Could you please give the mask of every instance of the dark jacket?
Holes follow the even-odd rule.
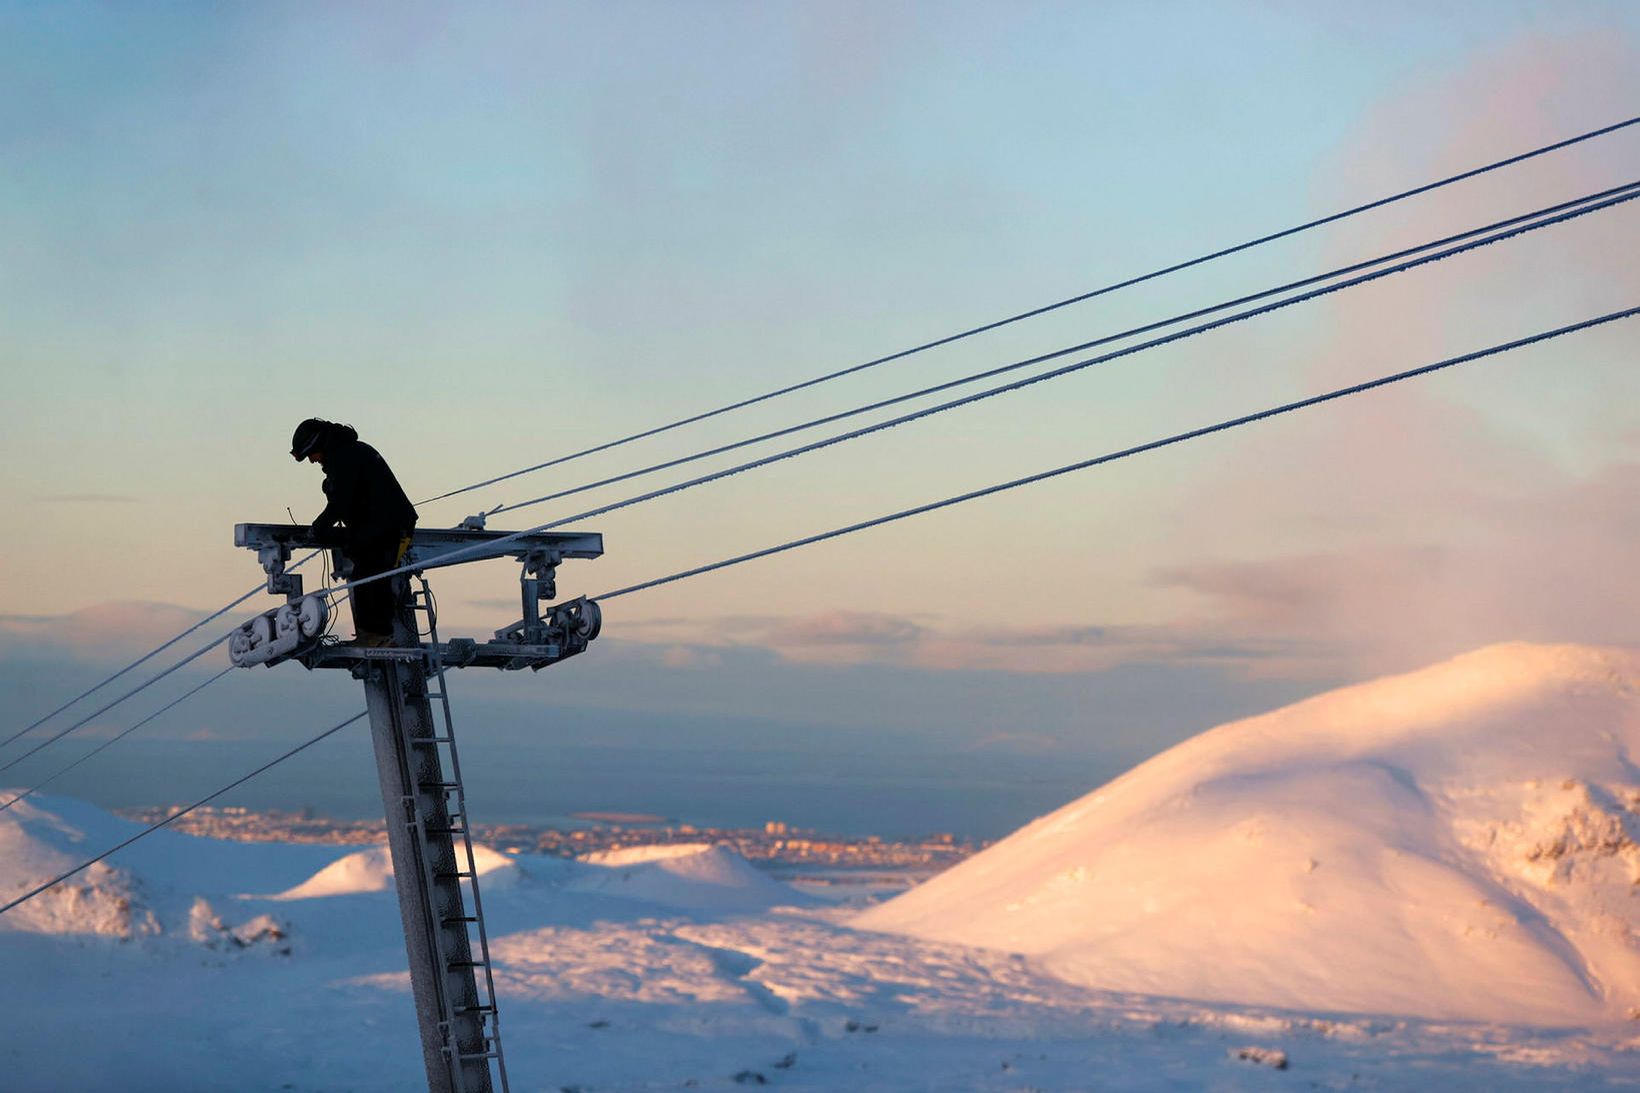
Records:
[[[345,537],[332,534],[324,537],[333,541],[357,544],[399,538],[409,534],[417,522],[417,513],[387,463],[373,447],[359,440],[351,428],[340,426],[334,435],[326,439],[323,447],[324,489],[327,499],[326,507],[313,521],[314,530],[321,532],[331,531],[339,521],[346,526]]]

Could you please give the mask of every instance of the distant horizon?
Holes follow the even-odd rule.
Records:
[[[949,833],[968,839],[992,841],[1090,791],[1123,771],[1111,770],[1103,779],[1092,763],[1068,768],[1064,760],[1018,756],[872,757],[868,782],[859,764],[837,757],[765,752],[762,763],[728,772],[706,752],[647,752],[579,746],[533,752],[527,777],[498,778],[507,765],[482,744],[464,765],[475,822],[565,827],[596,821],[588,818],[638,812],[656,817],[654,825],[691,824],[698,827],[760,829],[771,821],[826,834],[904,839]],[[368,731],[361,727],[355,737],[305,761],[295,760],[215,802],[259,811],[312,812],[318,817],[348,821],[379,819],[383,808],[369,759]],[[257,752],[220,742],[141,741],[129,747],[117,775],[90,771],[65,777],[41,792],[79,799],[115,811],[185,805],[188,797],[155,797],[141,789],[150,779],[186,764],[191,780],[203,787],[227,781],[258,761]],[[833,786],[817,789],[806,783],[817,777],[833,780]],[[641,769],[628,762],[636,756],[648,759]],[[0,789],[25,787],[0,778]],[[634,778],[646,788],[634,796]]]

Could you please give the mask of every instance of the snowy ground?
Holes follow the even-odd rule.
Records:
[[[1607,651],[1505,647],[1205,733],[907,894],[866,912],[780,884],[721,847],[637,849],[583,862],[484,853],[481,864],[512,1087],[517,1090],[935,1090],[1640,1089],[1640,1025],[1626,1009],[1640,979],[1635,904],[1640,778],[1628,758],[1640,742],[1640,659]],[[395,895],[380,850],[212,841],[164,831],[0,919],[0,1091],[403,1091],[422,1085]],[[0,895],[22,889],[119,840],[137,827],[79,801],[42,795],[0,814]],[[1145,981],[1147,994],[1113,992],[1124,976]],[[1309,1000],[1281,1009],[1271,994]],[[1481,1006],[1487,1021],[1455,1019]]]
[[[1258,717],[1222,726],[1180,744],[858,920],[856,925],[1022,953],[1064,979],[1100,988],[1308,1010],[1400,1013],[1432,1019],[1563,1025],[1623,1022],[1640,1015],[1640,769],[1640,656],[1623,650],[1515,644],[1489,647],[1419,671],[1344,688]]]
[[[1640,1039],[1632,1028],[1558,1030],[1275,1011],[1121,995],[1070,985],[1012,954],[858,931],[844,924],[855,911],[781,888],[723,851],[652,863],[580,864],[533,858],[493,864],[485,879],[513,1088],[523,1090],[735,1089],[762,1084],[791,1089],[909,1090],[1589,1088],[1640,1088]],[[0,1088],[11,1090],[408,1090],[421,1082],[396,907],[377,856],[326,847],[220,843],[165,833],[132,850],[132,861],[87,878],[37,914],[31,929],[0,929],[0,1003],[11,1033],[0,1046]],[[108,839],[127,825],[78,802],[49,798],[4,827],[6,863]]]

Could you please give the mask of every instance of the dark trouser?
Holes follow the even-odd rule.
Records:
[[[350,593],[356,634],[392,635],[394,614],[400,603],[404,582],[402,577],[394,577],[353,588]],[[350,543],[345,552],[353,565],[351,580],[355,581],[394,569],[398,563],[403,536],[395,534],[388,538],[375,538]]]

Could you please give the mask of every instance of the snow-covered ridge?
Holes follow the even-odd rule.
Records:
[[[1302,1008],[1557,1024],[1623,1018],[1640,1005],[1640,768],[1640,655],[1628,650],[1510,644],[1487,648],[1423,670],[1353,686],[1201,734],[1027,827],[985,852],[856,920],[861,927],[1028,953],[1049,971],[1083,985],[1170,996]]]

